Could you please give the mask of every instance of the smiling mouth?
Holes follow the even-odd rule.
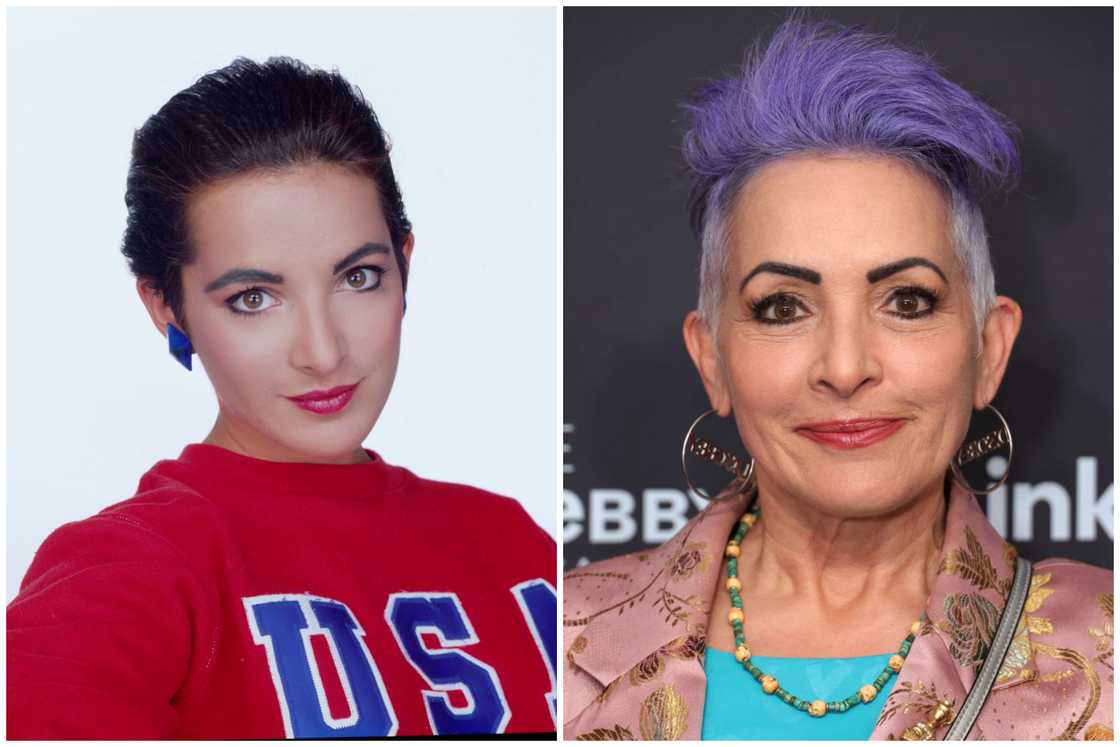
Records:
[[[303,401],[326,400],[335,398],[355,388],[358,384],[345,385],[332,388],[328,390],[320,390],[312,391],[296,396],[288,398],[294,401]]]
[[[843,449],[864,448],[887,438],[899,430],[907,422],[900,418],[876,418],[806,424],[795,429],[798,434],[823,445]]]
[[[286,397],[297,406],[307,411],[322,415],[335,413],[345,408],[351,399],[354,391],[357,386],[357,384],[337,387],[327,390],[313,391],[297,397]]]

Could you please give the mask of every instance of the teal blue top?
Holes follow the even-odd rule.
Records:
[[[706,696],[702,724],[702,739],[796,740],[868,740],[886,700],[884,691],[868,704],[861,703],[844,712],[827,714],[819,719],[792,707],[774,696],[765,694],[760,685],[731,654],[707,647],[704,666],[707,679]],[[760,670],[775,677],[783,689],[805,700],[837,701],[846,698],[880,674],[892,654],[840,659],[753,657],[752,661]],[[889,680],[884,690],[888,692],[893,681]]]

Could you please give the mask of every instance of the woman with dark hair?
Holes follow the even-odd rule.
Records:
[[[605,739],[1112,739],[1112,574],[1064,558],[1026,562],[989,524],[974,495],[995,489],[962,469],[982,456],[1012,448],[1010,426],[992,406],[1023,318],[1017,302],[996,292],[978,195],[984,183],[1011,185],[1019,167],[1012,123],[939,73],[930,60],[868,31],[793,17],[751,55],[737,75],[710,85],[691,103],[683,150],[693,187],[690,213],[701,247],[699,303],[684,321],[684,341],[712,405],[686,432],[681,459],[716,462],[734,476],[729,486],[663,546],[574,569],[565,578],[565,737]],[[698,425],[712,414],[733,419],[742,447],[725,448],[698,434]],[[976,441],[966,439],[973,416],[983,425]]]
[[[141,299],[176,360],[190,371],[196,352],[217,394],[218,412],[211,433],[173,459],[160,461],[141,478],[136,495],[85,520],[62,526],[44,542],[8,611],[8,736],[14,738],[297,738],[554,731],[555,545],[515,501],[473,488],[425,480],[361,447],[387,400],[395,376],[413,237],[380,123],[360,92],[341,77],[284,57],[260,64],[241,58],[171,98],[135,135],[126,194],[128,221],[123,244]]]

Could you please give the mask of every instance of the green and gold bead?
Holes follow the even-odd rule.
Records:
[[[888,663],[871,684],[865,684],[846,698],[831,702],[816,700],[809,702],[799,698],[781,688],[776,678],[763,672],[753,663],[751,652],[743,634],[742,583],[738,577],[737,559],[741,553],[740,545],[747,532],[757,521],[759,514],[757,509],[743,515],[729,540],[725,553],[727,560],[727,579],[725,584],[732,606],[727,618],[734,632],[736,659],[751,676],[758,681],[764,693],[777,696],[784,702],[815,717],[821,717],[830,712],[842,713],[857,705],[872,702],[885,686],[888,680],[900,670],[916,636],[924,623],[924,617],[911,624],[907,636],[900,645],[897,654],[891,656]]]

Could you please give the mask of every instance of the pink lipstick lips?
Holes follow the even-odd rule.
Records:
[[[864,448],[887,438],[904,425],[905,419],[888,419],[878,418],[805,424],[795,429],[797,433],[819,443],[837,448],[845,449]]]
[[[357,384],[336,387],[328,390],[321,390],[313,391],[294,397],[287,398],[299,407],[310,412],[323,415],[335,413],[343,409],[348,404],[357,385]]]

